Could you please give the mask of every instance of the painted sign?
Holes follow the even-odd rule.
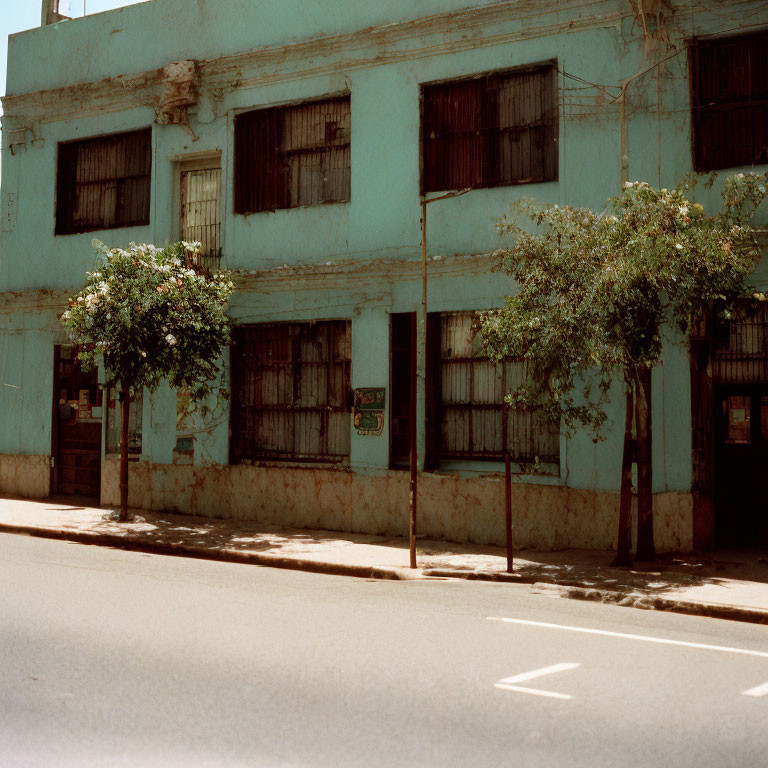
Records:
[[[359,435],[381,435],[384,423],[385,395],[385,388],[356,388],[354,393],[353,423]]]

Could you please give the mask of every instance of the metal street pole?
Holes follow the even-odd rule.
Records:
[[[421,198],[421,303],[418,321],[414,313],[411,328],[411,387],[409,453],[409,512],[410,568],[416,568],[416,539],[418,492],[418,458],[416,433],[418,378],[418,369],[422,372],[422,391],[426,394],[427,307],[427,205],[433,202],[462,195],[471,190],[468,188],[450,192],[435,198]]]
[[[513,573],[514,569],[514,558],[512,536],[511,494],[511,476],[510,455],[508,451],[505,452],[505,531],[506,547],[507,573]]]

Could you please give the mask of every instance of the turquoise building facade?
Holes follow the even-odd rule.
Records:
[[[599,209],[626,179],[673,187],[695,168],[691,48],[704,41],[759,35],[768,30],[768,9],[763,2],[712,2],[713,7],[670,2],[495,2],[470,5],[467,0],[417,0],[413,2],[262,0],[153,0],[127,8],[45,26],[11,36],[3,120],[0,258],[0,493],[39,497],[62,491],[56,463],[61,418],[79,420],[77,404],[98,437],[98,497],[106,505],[118,500],[117,459],[109,392],[62,398],[57,366],[69,353],[59,317],[95,262],[93,237],[113,246],[170,242],[202,225],[217,227],[213,248],[238,285],[229,310],[236,327],[251,329],[224,359],[224,380],[238,391],[208,416],[180,417],[177,393],[166,386],[145,395],[135,422],[130,502],[139,507],[369,533],[405,533],[408,523],[408,475],[396,453],[410,422],[399,398],[408,364],[396,348],[428,335],[420,315],[415,337],[401,319],[421,309],[421,203],[455,187],[431,183],[427,147],[458,147],[456,116],[425,131],[429,99],[487,99],[490,92],[513,108],[522,77],[545,71],[551,105],[520,127],[511,116],[482,131],[519,130],[505,147],[545,148],[540,172],[522,173],[525,160],[509,160],[512,176],[472,176],[470,191],[427,205],[428,312],[442,323],[435,357],[419,343],[416,427],[419,464],[419,532],[453,540],[503,544],[503,453],[512,437],[481,434],[481,413],[501,414],[494,397],[460,393],[462,382],[450,384],[449,366],[460,363],[474,390],[492,374],[456,352],[445,340],[468,314],[500,306],[515,284],[492,268],[502,242],[493,225],[520,196]],[[605,440],[595,444],[590,434],[547,436],[548,461],[538,461],[536,438],[520,436],[513,488],[514,537],[519,547],[612,547],[616,536],[624,403],[616,385]],[[717,532],[712,489],[697,476],[697,411],[689,347],[670,332],[653,379],[654,526],[658,551],[686,551],[713,543]],[[313,332],[342,323],[340,346],[321,360],[326,378],[338,368],[343,393],[299,393],[283,411],[243,393],[253,378],[233,356],[249,344],[261,370],[278,370],[263,346],[291,337],[299,349],[326,349]],[[147,196],[136,218],[104,202],[108,181],[66,169],[62,147],[147,130]],[[240,146],[259,146],[273,122],[283,133],[275,154],[294,157],[306,187],[287,177],[264,193]],[[343,105],[312,150],[332,160],[311,164],[301,138],[288,148],[285,138],[305,107],[334,101]],[[352,390],[384,389],[383,411],[375,429],[356,429]],[[67,178],[82,196],[86,184],[99,184],[101,209],[92,215],[66,209]],[[766,169],[758,162],[731,166],[711,189],[698,188],[697,200],[712,211],[725,174]],[[300,445],[301,414],[322,420],[323,445]],[[289,375],[307,387],[311,352],[293,352]],[[221,174],[201,192],[191,182],[206,171]],[[119,182],[143,176],[126,159]],[[291,447],[275,436],[290,420]],[[261,434],[267,410],[275,420],[271,435]],[[435,367],[443,367],[440,392],[430,383]],[[205,201],[217,221],[198,219]],[[449,95],[451,83],[475,96]],[[430,410],[443,393],[442,417]]]

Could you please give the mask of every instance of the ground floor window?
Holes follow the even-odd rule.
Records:
[[[350,321],[333,321],[263,324],[234,328],[232,345],[231,460],[237,462],[246,459],[285,459],[303,461],[342,461],[348,459],[350,447],[350,388],[351,344]]]
[[[120,454],[122,407],[119,390],[115,387],[108,388],[107,407],[106,454]],[[130,458],[137,460],[142,451],[143,394],[140,392],[131,397],[129,423],[128,450]]]
[[[559,464],[559,425],[547,423],[537,413],[509,408],[504,402],[505,395],[512,393],[526,381],[525,362],[511,360],[493,364],[482,352],[482,340],[476,312],[439,314],[439,332],[430,334],[433,346],[432,357],[435,361],[434,380],[431,390],[439,415],[440,458],[458,458],[478,460],[499,460],[508,452],[512,461]]]

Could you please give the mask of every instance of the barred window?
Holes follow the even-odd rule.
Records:
[[[106,454],[119,454],[121,449],[121,433],[122,407],[117,389],[113,387],[107,389],[107,413]],[[138,460],[142,450],[143,398],[143,392],[139,391],[131,398],[129,420],[128,452],[132,460]]]
[[[238,115],[235,120],[235,213],[245,214],[271,210],[350,201],[350,100],[348,96],[292,106],[256,110]]]
[[[179,171],[179,197],[180,207],[179,230],[180,239],[189,242],[201,242],[200,254],[194,256],[188,255],[189,262],[193,268],[205,274],[210,274],[220,269],[222,253],[221,246],[221,197],[222,175],[220,164],[220,157],[216,157],[198,161],[182,161]]]
[[[495,74],[423,87],[422,149],[423,153],[422,189],[423,193],[443,190],[507,185],[557,180],[558,174],[558,121],[556,68],[548,65],[529,70]]]
[[[439,386],[441,421],[441,453],[442,458],[502,459],[507,451],[513,461],[559,464],[559,426],[545,422],[534,412],[509,408],[504,402],[505,395],[513,392],[526,381],[525,363],[518,361],[507,361],[497,364],[492,363],[481,351],[482,338],[476,322],[477,316],[473,312],[443,313],[440,317],[439,352]]]
[[[232,436],[231,453],[233,462],[265,458],[331,462],[346,460],[350,447],[350,390],[351,338],[349,321],[320,321],[309,323],[262,324],[234,328],[231,354],[232,376],[231,428]]]
[[[221,167],[182,169],[180,175],[180,239],[189,242],[201,242],[201,256],[215,259],[221,257],[221,217],[220,213],[221,193]]]
[[[693,150],[695,171],[704,172],[724,168],[768,163],[768,32],[730,38],[694,41],[689,49],[691,84]]]
[[[151,128],[142,130],[60,144],[58,150],[57,194],[55,234],[72,234],[96,230],[145,225],[150,224],[151,152]]]
[[[715,322],[713,367],[712,374],[716,384],[740,384],[751,385],[768,383],[768,309],[762,303],[743,299],[736,302],[729,320],[722,323]]]

